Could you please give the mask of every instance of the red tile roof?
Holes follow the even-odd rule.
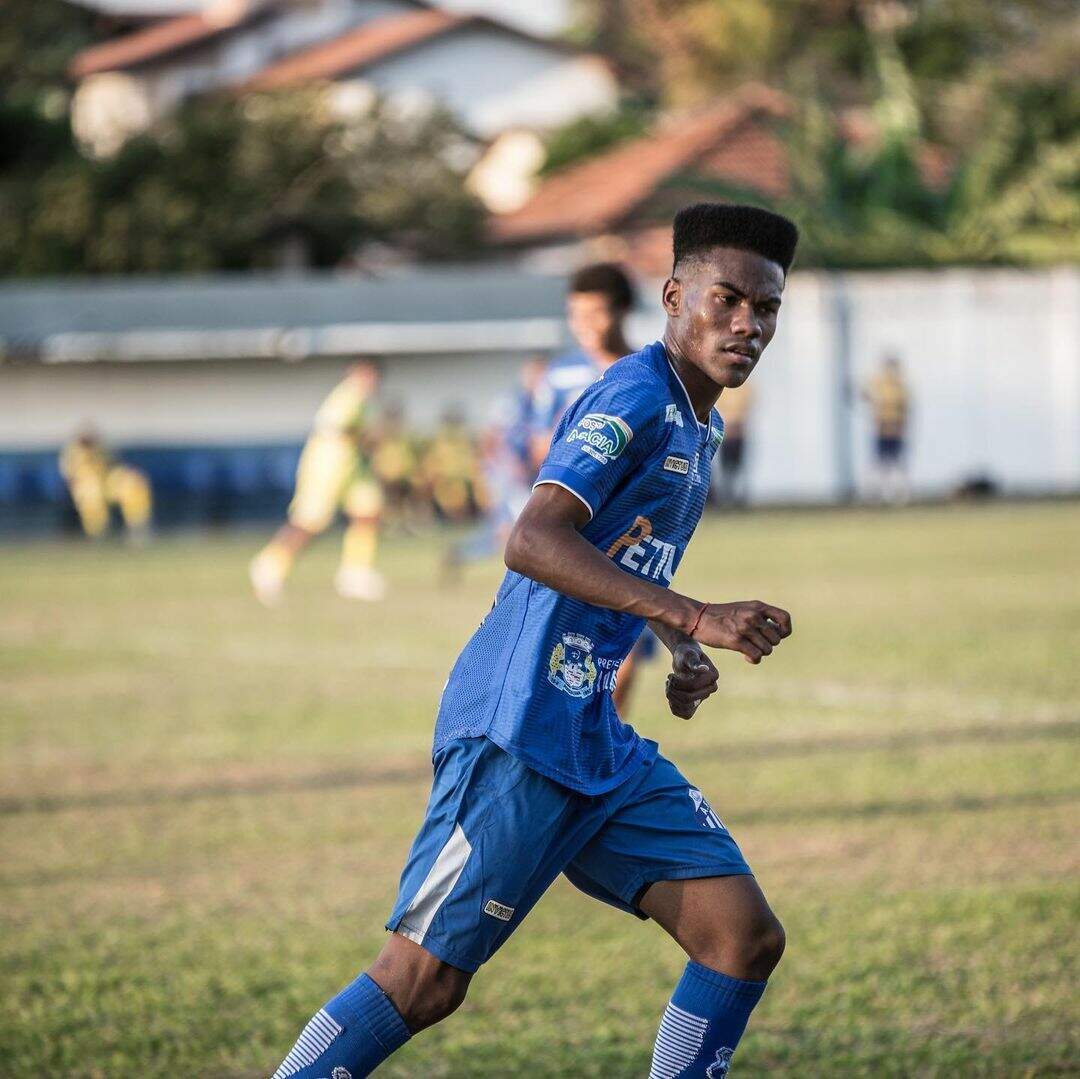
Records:
[[[523,208],[495,219],[491,227],[494,240],[512,243],[564,236],[588,236],[609,230],[618,225],[669,177],[709,154],[724,154],[722,140],[739,132],[744,138],[753,138],[743,126],[755,116],[780,117],[788,112],[788,101],[782,94],[759,85],[748,85],[719,103],[704,110],[670,119],[655,131],[560,172],[545,181]],[[755,151],[775,160],[776,155],[755,138]],[[769,188],[786,181],[786,167],[782,178],[776,177],[774,168],[768,179]],[[756,174],[745,175],[746,182],[767,191]]]
[[[80,51],[74,58],[69,68],[71,78],[80,79],[95,73],[134,67],[189,46],[203,42],[256,18],[266,8],[241,0],[217,4],[200,13],[165,19],[133,32]]]
[[[245,84],[246,90],[267,90],[306,81],[331,79],[362,68],[376,61],[447,32],[470,21],[467,17],[436,9],[374,20],[331,40],[294,53],[267,67]]]

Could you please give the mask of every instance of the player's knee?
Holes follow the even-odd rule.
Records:
[[[785,948],[786,936],[783,926],[771,911],[767,910],[747,924],[736,929],[722,923],[716,924],[711,932],[707,933],[691,957],[703,965],[741,979],[760,981],[766,980],[780,961]]]

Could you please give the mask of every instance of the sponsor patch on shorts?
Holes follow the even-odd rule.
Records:
[[[514,908],[502,904],[490,898],[486,903],[483,909],[484,913],[503,921],[509,921],[514,913]]]
[[[672,455],[665,459],[663,466],[664,470],[684,475],[688,474],[689,470],[689,463],[688,459]]]

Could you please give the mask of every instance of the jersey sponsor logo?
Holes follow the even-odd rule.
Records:
[[[695,815],[703,828],[726,831],[725,827],[720,819],[711,808],[700,790],[690,787],[687,793],[694,807]]]
[[[337,1066],[332,1071],[330,1079],[352,1079],[352,1074],[345,1067]]]
[[[515,909],[493,899],[489,899],[486,903],[483,909],[484,913],[507,923],[512,917]]]
[[[633,432],[627,423],[620,418],[592,412],[581,418],[566,438],[567,443],[577,443],[583,451],[600,463],[605,464],[619,457],[633,437]]]
[[[734,1052],[733,1048],[723,1047],[717,1050],[715,1059],[706,1070],[706,1079],[721,1079],[728,1075]]]
[[[593,644],[591,639],[581,634],[566,633],[555,646],[549,658],[547,679],[551,684],[572,697],[586,699],[592,696],[597,678],[597,668],[592,656]]]
[[[652,535],[652,523],[647,517],[637,516],[633,525],[609,547],[606,553],[620,565],[641,576],[657,580],[663,579],[669,583],[673,580],[677,547]]]
[[[665,423],[672,423],[681,428],[685,425],[681,412],[675,404],[671,403],[666,406],[665,419]]]
[[[663,464],[663,470],[685,475],[689,472],[690,463],[687,459],[673,455],[669,455],[665,460]]]

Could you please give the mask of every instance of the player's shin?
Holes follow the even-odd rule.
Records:
[[[720,1079],[727,1075],[731,1060],[752,1011],[764,991],[766,983],[740,980],[689,961],[664,1014],[656,1040],[649,1079],[673,1079],[677,1076],[698,1079]]]
[[[273,1079],[358,1079],[367,1075],[409,1039],[410,1033],[404,1021],[390,1000],[367,974],[363,974],[327,1003],[307,1024],[293,1048],[274,1074]]]

